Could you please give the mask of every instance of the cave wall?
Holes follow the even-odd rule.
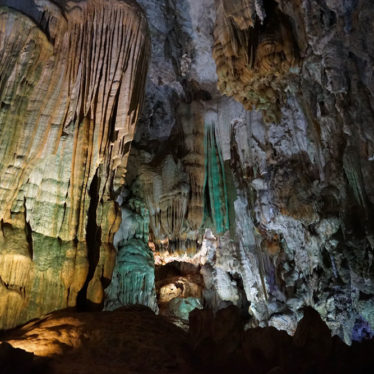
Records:
[[[0,171],[0,328],[9,328],[53,310],[81,304],[101,305],[103,298],[103,288],[111,279],[116,254],[113,244],[113,237],[120,223],[120,211],[115,204],[115,195],[124,181],[131,142],[142,101],[149,54],[149,38],[146,20],[140,8],[134,2],[95,0],[76,2],[37,1],[0,1],[0,57],[1,65],[0,88]]]
[[[199,265],[205,282],[203,304],[217,310],[231,302],[251,315],[249,326],[272,326],[293,333],[306,305],[316,309],[332,331],[348,343],[372,332],[373,282],[372,248],[373,158],[373,88],[372,67],[373,5],[366,1],[335,2],[331,1],[223,1],[185,2],[144,0],[139,2],[146,10],[154,46],[146,88],[145,110],[140,121],[130,159],[129,180],[143,180],[143,200],[150,211],[150,239],[157,263],[164,264],[177,260]],[[227,203],[227,226],[221,231],[215,223],[208,180],[218,184],[213,190],[219,195],[219,208]],[[208,176],[207,127],[215,140],[220,176]]]
[[[51,309],[74,305],[76,298],[101,304],[114,268],[112,281],[106,291],[105,309],[113,309],[125,304],[142,303],[157,311],[162,292],[154,268],[177,262],[191,264],[200,271],[199,292],[193,294],[196,304],[217,310],[234,303],[248,318],[248,327],[273,326],[293,334],[306,306],[316,309],[333,333],[347,342],[373,334],[374,324],[373,214],[373,66],[374,4],[364,0],[335,1],[331,0],[201,0],[138,0],[148,19],[152,48],[149,71],[146,79],[144,107],[135,131],[134,124],[139,113],[148,49],[145,20],[135,5],[117,0],[111,3],[101,0],[74,3],[59,1],[57,8],[49,2],[35,0],[25,9],[23,0],[11,3],[24,14],[3,10],[4,26],[12,16],[27,31],[20,36],[1,31],[1,43],[13,43],[20,52],[19,69],[12,71],[8,62],[1,76],[5,95],[1,102],[2,152],[3,219],[0,270],[4,320],[13,318],[5,310],[24,310],[19,322]],[[98,34],[105,23],[82,22],[92,7],[110,20],[112,10],[116,15],[106,44],[88,48]],[[123,47],[136,59],[114,81],[95,73],[103,58],[109,75],[121,71]],[[190,293],[177,291],[173,306],[176,315],[184,315]],[[88,59],[70,64],[64,51],[79,49],[74,40],[84,42],[81,51]],[[55,306],[41,307],[38,296],[52,293],[61,290]],[[120,35],[126,35],[127,27],[134,28],[136,41],[118,45]],[[85,25],[65,48],[71,27]],[[5,132],[8,120],[15,124],[13,136]],[[121,21],[122,7],[135,15]],[[1,59],[15,57],[3,47]],[[92,67],[88,51],[99,54]],[[99,55],[111,45],[115,55]],[[13,154],[15,149],[24,151],[20,158]],[[119,192],[126,171],[126,186]],[[30,39],[37,42],[22,49]],[[115,198],[122,210],[116,209]]]
[[[252,165],[237,176],[237,183],[244,187],[244,205],[249,201],[248,208],[257,230],[258,264],[260,278],[264,278],[265,287],[250,308],[258,320],[277,326],[285,316],[290,322],[284,326],[292,332],[292,319],[298,315],[301,306],[310,305],[319,312],[334,334],[339,334],[348,344],[365,320],[373,329],[372,310],[373,285],[372,246],[373,221],[372,216],[373,165],[372,160],[373,132],[373,82],[371,73],[373,61],[372,39],[374,28],[368,17],[373,11],[373,5],[366,1],[337,2],[319,1],[280,2],[278,9],[286,15],[300,61],[288,71],[286,86],[273,103],[282,109],[280,121],[260,125],[252,119],[248,122],[254,143],[251,143]],[[237,214],[245,217],[247,209],[237,206]],[[262,107],[264,121],[269,122],[268,109]],[[256,93],[267,103],[271,100],[255,88]],[[233,56],[233,77],[237,74],[235,62],[240,56]],[[288,51],[283,48],[282,58],[287,61]],[[273,35],[269,42],[277,43],[279,39]],[[232,149],[240,149],[233,138]],[[258,27],[261,39],[261,25],[255,25],[251,32]],[[270,8],[266,17],[275,17]],[[273,52],[274,64],[278,62],[278,56]],[[244,242],[239,247],[246,248],[251,246]],[[251,276],[250,284],[259,285]],[[261,55],[261,43],[255,52]],[[235,162],[234,170],[238,171],[240,165]],[[217,17],[216,32],[220,25]]]

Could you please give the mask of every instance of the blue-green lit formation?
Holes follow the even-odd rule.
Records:
[[[107,299],[105,305],[105,310],[113,310],[119,307],[126,305],[140,304],[145,305],[156,311],[158,311],[155,288],[154,257],[148,246],[149,220],[149,214],[143,203],[139,199],[132,198],[126,203],[127,208],[122,210],[122,223],[120,229],[116,235],[118,250],[112,281],[106,291]]]
[[[223,233],[229,229],[228,201],[224,167],[220,150],[216,138],[214,125],[206,125],[205,136],[205,178],[204,189],[205,193],[204,202],[204,225],[207,226],[207,222],[211,220],[216,231],[219,234]]]
[[[183,320],[188,321],[190,312],[191,312],[195,309],[203,309],[202,303],[200,299],[195,297],[189,297],[185,298],[176,298],[172,299],[169,303],[169,309],[175,317],[177,317]]]

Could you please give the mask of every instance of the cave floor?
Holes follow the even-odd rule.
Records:
[[[190,316],[190,330],[187,332],[171,323],[164,317],[156,315],[148,308],[141,306],[121,307],[114,312],[77,312],[73,310],[65,310],[52,313],[41,319],[33,321],[21,327],[2,333],[0,339],[0,373],[58,373],[90,373],[182,373],[231,373],[240,372],[261,374],[320,373],[370,373],[374,363],[374,341],[368,341],[348,347],[336,337],[331,337],[328,328],[314,311],[306,311],[293,337],[273,328],[256,328],[245,331],[237,310],[232,306],[214,315],[208,310],[193,311]]]

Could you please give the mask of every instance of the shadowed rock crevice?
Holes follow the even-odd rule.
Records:
[[[87,289],[90,282],[94,276],[95,270],[99,262],[100,257],[101,235],[101,227],[97,225],[97,218],[96,213],[99,202],[99,188],[100,184],[98,175],[98,171],[96,171],[89,189],[90,205],[88,211],[88,219],[86,231],[87,255],[88,262],[89,264],[87,278],[82,290],[78,293],[77,300],[77,307],[82,310],[90,309],[90,303],[87,299]],[[95,305],[91,305],[92,308],[95,308]],[[96,304],[96,308],[100,307]]]

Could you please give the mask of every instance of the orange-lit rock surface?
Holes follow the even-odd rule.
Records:
[[[62,374],[78,373],[82,374],[147,373],[200,374],[240,372],[262,374],[278,373],[295,374],[327,374],[370,373],[374,362],[372,356],[373,342],[366,342],[348,347],[336,337],[332,338],[329,330],[316,311],[309,309],[304,310],[304,316],[298,326],[294,338],[272,327],[250,329],[246,331],[243,329],[245,321],[239,310],[233,306],[221,310],[214,315],[210,310],[196,310],[190,314],[190,329],[188,333],[170,323],[166,318],[155,315],[150,309],[143,306],[133,306],[110,312],[79,313],[67,310],[52,313],[43,318],[3,334],[0,338],[0,371],[5,374],[24,373]]]
[[[43,357],[51,359],[44,361],[50,364],[44,373],[136,373],[192,373],[192,350],[189,346],[187,333],[170,323],[162,317],[156,316],[150,309],[140,306],[135,307],[119,309],[113,312],[103,312],[81,313],[65,311],[52,313],[43,319],[26,325],[12,332],[6,339],[13,347],[34,353],[36,357]]]
[[[120,222],[120,213],[114,202],[115,193],[124,182],[128,157],[142,100],[149,53],[149,38],[146,20],[140,8],[132,1],[87,0],[78,2],[59,2],[60,6],[50,1],[35,1],[28,3],[25,13],[6,7],[0,7],[0,246],[0,328],[9,328],[50,311],[76,305],[79,291],[81,299],[100,305],[103,298],[103,282],[108,282],[111,276],[115,255],[112,240]]]
[[[183,323],[187,323],[190,312],[196,308],[202,309],[203,305],[203,299],[204,281],[200,272],[200,267],[189,263],[177,262],[172,262],[166,265],[156,267],[155,272],[155,282],[157,294],[157,299],[160,310],[160,314],[172,319],[178,323],[181,319]]]

